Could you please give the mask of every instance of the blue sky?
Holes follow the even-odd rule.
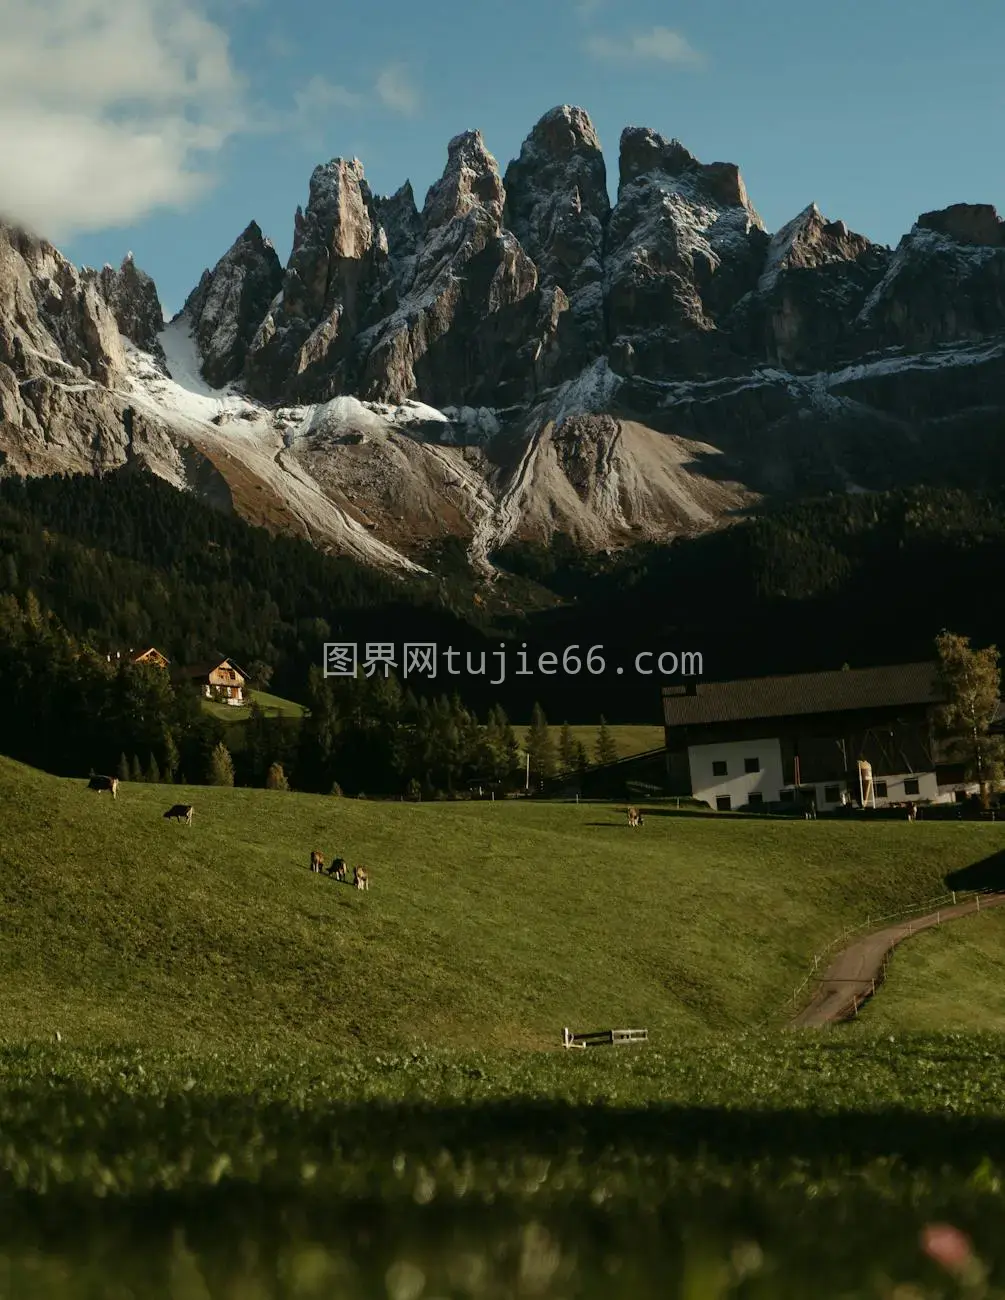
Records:
[[[386,194],[410,178],[419,203],[444,166],[448,138],[464,129],[479,128],[503,170],[538,117],[557,103],[581,104],[592,115],[605,150],[612,191],[616,188],[618,139],[624,125],[646,125],[683,141],[700,159],[736,161],[768,229],[775,229],[811,202],[877,241],[895,244],[921,211],[961,201],[1005,204],[1001,151],[1005,98],[999,63],[1005,44],[1005,6],[998,0],[969,0],[955,11],[942,0],[844,0],[839,4],[807,4],[805,0],[510,0],[504,5],[468,0],[383,0],[379,6],[310,0],[54,0],[0,0],[0,134],[14,143],[0,163],[0,204],[6,214],[49,236],[77,263],[118,263],[128,249],[156,280],[167,311],[177,310],[205,266],[212,265],[253,217],[287,259],[296,204],[305,202],[312,166],[337,155],[361,157],[373,190]]]

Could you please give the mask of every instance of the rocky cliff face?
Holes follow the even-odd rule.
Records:
[[[272,243],[264,237],[256,222],[251,222],[213,269],[204,272],[199,284],[186,301],[181,314],[188,322],[201,352],[203,376],[216,387],[222,387],[243,373],[251,346],[283,285],[283,270]],[[139,346],[150,352],[149,347],[130,335]]]
[[[78,271],[43,241],[0,226],[0,470],[102,469],[140,459],[180,485],[214,493],[259,521],[293,528],[367,560],[408,565],[430,539],[449,533],[467,538],[473,562],[486,566],[493,547],[511,536],[546,537],[559,527],[593,547],[710,528],[761,495],[881,486],[955,476],[961,456],[975,479],[1005,405],[1005,224],[989,205],[963,204],[923,214],[895,250],[878,246],[811,204],[773,235],[766,231],[736,165],[701,162],[679,142],[642,127],[627,127],[620,140],[616,203],[608,196],[608,169],[595,129],[583,109],[559,105],[537,123],[504,174],[476,130],[450,140],[444,170],[419,207],[409,182],[388,198],[371,193],[360,161],[337,159],[315,168],[285,268],[254,221],[195,288],[178,318],[165,328],[154,284],[127,257],[118,270]]]

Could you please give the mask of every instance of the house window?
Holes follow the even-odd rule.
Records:
[[[759,757],[749,757],[744,759],[744,770],[746,774],[758,773],[760,769]]]
[[[886,781],[876,781],[874,785],[874,791],[876,799],[886,799],[888,796],[888,786]]]
[[[718,777],[723,777],[727,775],[727,762],[723,760],[717,760],[712,762],[712,775]]]
[[[836,785],[825,786],[824,793],[824,802],[831,803],[839,803],[841,799],[841,791],[840,786]]]
[[[763,803],[763,794],[759,792],[751,792],[749,796],[749,806],[761,806]]]
[[[727,796],[720,796],[716,798],[716,805],[717,811],[730,811],[732,806],[730,796],[726,795]]]
[[[920,787],[918,779],[907,779],[904,783],[904,789],[905,795],[913,795],[918,796]]]
[[[780,801],[786,803],[794,802],[794,791],[790,789],[784,789],[780,791],[779,796]]]

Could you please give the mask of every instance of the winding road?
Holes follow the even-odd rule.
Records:
[[[917,932],[966,915],[1005,904],[1005,893],[982,895],[967,903],[947,907],[873,932],[854,942],[840,952],[820,979],[818,988],[811,1001],[791,1022],[791,1028],[811,1028],[848,1018],[864,1000],[873,994],[882,977],[886,956],[900,943]]]

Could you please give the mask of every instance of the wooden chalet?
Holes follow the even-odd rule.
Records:
[[[178,680],[198,683],[203,697],[234,706],[240,706],[246,703],[245,691],[248,675],[230,658],[215,658],[179,669],[175,676]]]
[[[132,658],[132,662],[137,663],[150,664],[166,670],[169,666],[169,660],[160,651],[153,647],[151,647],[141,652],[134,654],[130,651]]]
[[[132,648],[124,652],[117,649],[106,650],[106,658],[108,662],[126,662],[138,664],[149,664],[166,670],[169,668],[170,662],[164,654],[153,646],[139,652]]]

